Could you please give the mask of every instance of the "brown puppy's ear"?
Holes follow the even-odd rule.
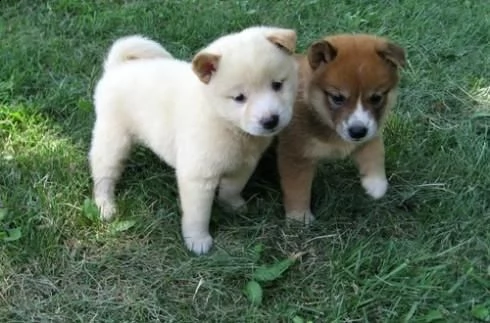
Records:
[[[289,29],[285,29],[277,28],[272,31],[268,34],[267,39],[275,45],[286,52],[291,55],[295,52],[296,48],[297,36],[296,31]]]
[[[203,83],[208,84],[210,81],[213,74],[218,68],[219,63],[221,56],[219,55],[207,53],[199,53],[192,59],[192,69],[194,72]]]
[[[337,55],[337,51],[328,41],[324,40],[320,40],[313,43],[308,49],[307,55],[309,63],[312,69],[315,70],[321,65],[331,62]]]
[[[377,53],[384,59],[397,68],[403,68],[406,63],[405,50],[398,45],[390,42],[385,42],[381,47],[377,49]]]

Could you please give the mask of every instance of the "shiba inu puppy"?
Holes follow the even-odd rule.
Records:
[[[340,34],[314,42],[309,48],[306,55],[298,56],[299,70],[299,89],[291,123],[279,135],[277,154],[286,217],[308,223],[314,219],[310,206],[312,182],[318,162],[323,159],[338,159],[350,156],[354,159],[360,173],[362,186],[371,197],[378,199],[384,195],[388,187],[384,163],[384,145],[382,137],[383,122],[396,100],[396,91],[399,80],[399,69],[405,65],[405,50],[387,39],[364,34],[350,35]]]
[[[123,163],[133,144],[141,144],[148,147],[165,162],[176,170],[182,216],[182,234],[188,249],[198,254],[207,253],[211,247],[213,240],[208,230],[215,190],[219,188],[218,199],[235,209],[246,204],[240,194],[262,154],[272,140],[290,121],[297,88],[297,63],[293,56],[296,45],[296,34],[294,30],[273,27],[255,26],[219,38],[197,53],[190,63],[175,58],[156,42],[141,36],[129,36],[118,40],[112,45],[105,62],[103,75],[97,84],[94,96],[96,115],[89,157],[94,188],[94,198],[103,220],[110,220],[116,213],[114,189],[123,169]]]

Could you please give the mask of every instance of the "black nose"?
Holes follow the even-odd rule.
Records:
[[[261,119],[260,123],[262,124],[263,128],[267,130],[271,130],[275,128],[278,124],[279,120],[279,116],[276,114],[272,115],[270,117]]]
[[[350,127],[349,126],[348,133],[349,131],[349,136],[353,139],[357,139],[357,140],[361,139],[365,137],[368,131],[368,129],[363,125],[354,125]]]

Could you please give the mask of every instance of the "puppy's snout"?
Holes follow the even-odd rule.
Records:
[[[354,124],[348,128],[348,131],[349,135],[352,139],[359,140],[363,138],[367,135],[368,129],[365,125],[359,124]]]
[[[260,122],[263,128],[267,130],[273,130],[278,125],[279,121],[279,115],[275,114],[274,114],[270,116],[269,117],[261,119]]]

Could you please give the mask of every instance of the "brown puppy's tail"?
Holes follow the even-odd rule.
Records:
[[[129,36],[123,37],[115,41],[111,47],[104,63],[104,68],[106,71],[115,67],[129,60],[142,59],[167,58],[173,58],[173,56],[158,43],[146,37],[138,35]]]

